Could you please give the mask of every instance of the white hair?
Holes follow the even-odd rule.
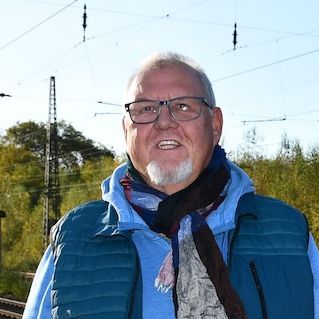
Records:
[[[142,63],[140,67],[129,79],[127,87],[127,92],[136,77],[151,69],[161,69],[167,66],[180,66],[193,72],[197,75],[202,85],[205,96],[209,104],[213,107],[217,106],[216,105],[213,89],[211,83],[206,74],[204,70],[196,63],[192,60],[183,55],[177,53],[171,52],[162,52],[158,53],[151,54],[147,59],[145,59]]]

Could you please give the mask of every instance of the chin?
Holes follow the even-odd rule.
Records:
[[[185,181],[192,175],[193,171],[193,165],[191,159],[187,159],[182,161],[175,165],[169,164],[163,165],[155,160],[152,161],[147,165],[146,170],[147,174],[152,182],[156,185],[161,186],[165,186],[173,184],[177,184]]]

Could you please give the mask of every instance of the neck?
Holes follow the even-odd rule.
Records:
[[[151,187],[164,193],[168,195],[171,195],[180,191],[184,189],[194,182],[195,179],[194,178],[190,178],[182,182],[176,184],[172,184],[162,185],[164,186],[157,185],[151,182],[148,177],[145,176],[145,182]]]

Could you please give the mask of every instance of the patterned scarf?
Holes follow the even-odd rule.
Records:
[[[222,201],[224,197],[223,191],[229,178],[229,171],[224,150],[220,146],[216,146],[214,152],[212,160],[208,166],[193,183],[183,190],[169,196],[152,188],[146,184],[129,160],[127,175],[121,182],[128,200],[152,230],[164,234],[172,240],[172,251],[166,258],[155,281],[155,285],[163,294],[173,287],[173,293],[176,315],[178,319],[191,318],[246,319],[246,314],[239,298],[231,284],[228,275],[228,271],[214,236],[206,222],[206,217],[215,210]]]

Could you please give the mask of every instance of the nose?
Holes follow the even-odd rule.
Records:
[[[159,129],[167,129],[171,127],[177,127],[178,125],[177,121],[174,119],[171,113],[167,104],[163,104],[161,107],[161,109],[158,118],[155,123],[155,127]]]

